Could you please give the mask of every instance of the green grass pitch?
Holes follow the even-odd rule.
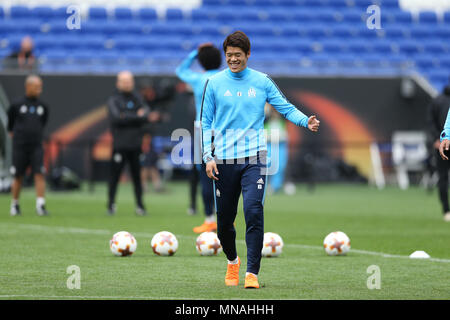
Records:
[[[236,223],[238,253],[242,259],[241,284],[237,287],[225,287],[224,282],[226,259],[223,253],[213,257],[200,257],[195,248],[196,236],[191,229],[204,221],[202,213],[192,216],[187,216],[188,194],[188,183],[170,183],[166,194],[147,193],[144,198],[150,215],[141,218],[134,214],[134,202],[131,185],[120,184],[117,201],[118,213],[112,217],[106,215],[106,186],[98,184],[94,192],[83,191],[67,193],[47,192],[47,205],[52,216],[38,217],[34,210],[35,201],[33,189],[25,189],[21,196],[22,217],[9,217],[10,195],[0,194],[0,299],[433,299],[450,299],[450,224],[443,221],[436,191],[430,194],[417,187],[406,191],[390,188],[381,191],[370,187],[353,185],[319,185],[314,193],[308,193],[303,186],[298,186],[296,195],[267,195],[265,207],[265,230],[281,234],[285,244],[282,255],[277,258],[263,258],[259,277],[262,288],[258,290],[245,290],[242,285],[246,267],[245,230],[241,199]],[[343,231],[351,238],[352,248],[347,256],[328,257],[321,246],[327,233],[337,230]],[[138,241],[137,251],[130,257],[114,257],[109,250],[109,241],[114,233],[122,230],[130,231]],[[150,246],[152,235],[163,230],[173,232],[179,240],[179,249],[173,257],[154,256]],[[81,271],[81,289],[68,289],[66,268],[71,265],[78,265]],[[381,289],[368,289],[367,280],[372,275],[366,271],[371,264],[380,267]],[[407,258],[415,250],[425,250],[434,259],[416,260]]]

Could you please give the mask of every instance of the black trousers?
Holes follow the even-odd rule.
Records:
[[[141,170],[141,165],[140,161],[141,149],[134,149],[132,150],[113,150],[112,156],[110,164],[110,175],[108,191],[108,203],[111,204],[115,202],[115,199],[119,180],[124,167],[126,163],[128,163],[134,188],[136,203],[138,206],[143,207],[142,196],[142,189],[140,172]]]
[[[222,246],[224,252],[228,260],[233,260],[237,258],[236,242],[235,244],[236,234],[234,223],[237,214],[239,198],[242,192],[244,214],[246,226],[246,234],[245,238],[247,247],[247,272],[258,274],[260,269],[261,253],[263,247],[264,229],[264,202],[267,178],[266,174],[266,162],[255,161],[246,159],[244,163],[229,164],[225,163],[217,165],[219,173],[217,181],[213,181],[214,187],[214,197],[216,206],[217,218],[217,234]]]
[[[438,182],[439,196],[442,208],[444,214],[450,211],[449,204],[448,196],[449,178],[450,160],[443,160],[440,156],[437,150],[435,154],[436,158],[436,166],[439,178]]]

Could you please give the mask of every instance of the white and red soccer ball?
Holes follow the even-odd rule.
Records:
[[[203,232],[197,237],[196,242],[196,248],[198,253],[203,256],[208,256],[217,255],[222,252],[222,247],[216,233],[214,232]]]
[[[264,235],[262,254],[263,257],[275,257],[279,256],[282,252],[282,249],[284,244],[282,239],[278,234],[271,232],[266,232]]]
[[[110,241],[110,249],[113,254],[117,256],[129,256],[133,254],[136,250],[137,246],[137,242],[133,235],[126,231],[121,231],[116,233],[115,233]]]
[[[338,231],[334,232],[332,232],[326,236],[323,243],[325,251],[328,255],[334,256],[339,255],[343,255],[347,254],[350,250],[351,247],[349,238],[344,232]]]
[[[151,241],[151,246],[154,253],[158,255],[165,256],[171,256],[175,254],[178,248],[178,241],[175,235],[170,232],[166,231],[161,231],[154,235]]]

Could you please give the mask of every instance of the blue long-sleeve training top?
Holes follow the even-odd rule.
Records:
[[[214,134],[214,155],[219,159],[236,159],[254,156],[260,151],[267,150],[264,134],[263,127],[265,117],[264,108],[266,101],[288,120],[299,126],[308,127],[308,117],[288,101],[270,77],[263,73],[247,68],[238,73],[234,73],[228,68],[208,78],[205,85],[202,104],[201,119],[203,142],[203,161],[208,162],[212,157],[212,138]]]
[[[449,112],[447,114],[446,120],[444,126],[442,133],[441,131],[440,140],[441,142],[446,139],[446,140],[450,140],[450,109]]]
[[[192,88],[194,95],[195,104],[196,108],[196,116],[195,120],[200,122],[201,103],[203,92],[204,87],[207,79],[219,71],[218,69],[210,70],[203,72],[205,73],[196,72],[190,69],[193,63],[198,55],[198,50],[195,49],[186,57],[176,69],[176,75],[183,81],[189,84]]]

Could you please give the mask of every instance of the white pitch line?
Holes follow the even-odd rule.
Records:
[[[74,295],[70,296],[58,295],[38,295],[16,294],[10,295],[0,295],[0,298],[40,298],[59,299],[63,298],[72,299],[111,299],[115,300],[120,299],[145,300],[145,299],[156,300],[192,300],[192,298],[170,297],[166,297],[144,296],[78,296]],[[207,300],[207,298],[204,299]],[[198,300],[200,299],[195,299]]]
[[[16,226],[23,228],[32,230],[45,231],[50,231],[62,233],[76,233],[85,234],[108,235],[113,235],[115,232],[109,230],[95,229],[90,229],[70,227],[56,226],[52,226],[28,224],[5,223],[1,225],[9,224],[11,227]],[[379,256],[385,258],[391,258],[410,259],[409,256],[391,254],[380,252],[370,251],[352,248],[351,251],[357,253],[366,255]],[[307,245],[301,244],[284,244],[285,247],[319,250],[323,250],[322,246]],[[142,237],[151,238],[155,235],[150,233],[137,232],[133,232],[134,237]],[[450,259],[432,258],[426,259],[419,259],[421,260],[446,263],[450,263]],[[180,238],[191,239],[196,239],[196,236],[181,235],[175,235]],[[236,242],[241,244],[245,244],[245,240],[237,240]]]

